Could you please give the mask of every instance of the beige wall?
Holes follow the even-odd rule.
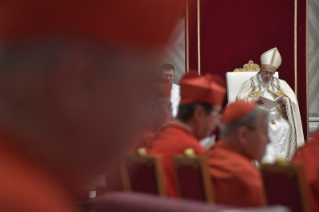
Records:
[[[176,84],[179,84],[179,81],[181,77],[185,72],[185,23],[184,19],[181,19],[178,23],[175,29],[172,34],[170,44],[165,50],[165,55],[163,61],[163,63],[169,63],[173,65],[175,69],[175,77],[173,82]]]

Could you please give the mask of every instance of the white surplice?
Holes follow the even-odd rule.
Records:
[[[285,158],[286,160],[290,160],[297,148],[304,144],[304,140],[299,109],[297,99],[294,93],[287,83],[273,76],[270,82],[264,83],[259,73],[257,74],[244,82],[237,96],[237,99],[252,102],[256,100],[261,95],[269,99],[273,100],[282,95],[285,95],[286,102],[286,106],[282,106],[278,105],[269,111],[269,135],[271,143],[267,145],[266,153],[262,161],[270,163],[273,162],[278,158]]]

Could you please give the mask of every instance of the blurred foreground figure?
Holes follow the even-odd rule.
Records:
[[[210,170],[212,176],[217,202],[221,204],[246,207],[253,206],[261,206],[265,205],[264,199],[263,188],[260,174],[257,168],[252,164],[252,160],[256,160],[260,161],[265,153],[266,146],[269,142],[268,133],[268,121],[267,117],[268,113],[264,110],[259,108],[254,104],[242,101],[237,101],[229,105],[224,111],[220,128],[221,140],[219,140],[215,146],[208,150],[208,154]]]
[[[0,159],[1,163],[0,170],[0,211],[55,212],[76,211],[74,200],[87,196],[85,188],[93,176],[106,171],[112,160],[118,153],[131,145],[131,139],[139,128],[139,120],[144,119],[145,110],[149,101],[149,78],[155,74],[150,71],[155,65],[175,23],[180,7],[179,1],[161,0],[118,0],[114,1],[102,0],[91,1],[85,0],[42,1],[38,0],[14,0],[0,2]],[[164,12],[171,15],[163,17]]]
[[[315,132],[312,136],[312,139],[308,142],[307,142],[305,146],[301,147],[299,150],[295,155],[292,160],[292,163],[300,163],[304,165],[306,172],[306,176],[312,195],[313,208],[315,212],[319,212],[319,186],[317,170],[319,166],[319,132]]]
[[[170,98],[171,94],[171,84],[168,80],[161,77],[157,77],[153,80],[152,87],[152,91],[154,98],[151,103],[151,114],[147,119],[140,136],[138,136],[138,139],[131,151],[135,152],[139,148],[148,148],[152,139],[157,131],[165,124],[166,124],[173,120],[172,115]]]
[[[222,107],[221,106],[225,96],[226,90],[215,82],[212,76],[208,74],[204,76],[200,76],[195,72],[190,72],[184,75],[180,82],[181,90],[181,99],[177,117],[175,121],[162,128],[160,132],[156,136],[151,144],[149,151],[150,154],[155,154],[162,155],[166,178],[166,183],[168,195],[173,197],[177,197],[177,190],[172,161],[172,155],[184,154],[185,149],[192,148],[196,154],[201,154],[205,152],[205,149],[199,144],[199,140],[211,135],[211,134],[218,124]]]

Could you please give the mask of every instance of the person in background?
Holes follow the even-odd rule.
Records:
[[[160,69],[161,73],[160,74],[165,78],[169,80],[172,85],[171,90],[171,95],[172,113],[175,118],[176,117],[178,112],[178,107],[180,100],[180,86],[173,83],[173,82],[175,75],[175,70],[173,66],[173,65],[166,63],[162,65]]]
[[[223,113],[220,126],[220,134],[221,138],[207,153],[210,173],[212,178],[217,202],[225,205],[245,207],[260,206],[264,206],[265,202],[261,177],[258,169],[252,164],[252,160],[260,161],[265,153],[266,146],[269,142],[268,133],[268,112],[262,109],[258,108],[256,104],[241,101],[237,101],[228,105]]]
[[[319,189],[318,176],[317,172],[319,165],[319,156],[318,158],[319,150],[319,132],[317,131],[312,135],[312,139],[297,151],[292,160],[291,163],[301,164],[305,167],[306,175],[306,179],[307,179],[311,194],[311,200],[313,204],[312,207],[314,212],[319,212]]]
[[[263,102],[258,98],[261,96],[271,100],[274,100],[280,96],[284,96],[283,99],[279,100],[277,105],[270,110],[263,108],[269,112],[269,134],[271,143],[267,146],[266,153],[262,162],[271,163],[275,162],[276,158],[283,158],[290,161],[296,149],[304,144],[304,139],[298,102],[295,92],[290,87],[287,82],[276,77],[274,75],[282,63],[282,58],[277,48],[275,47],[262,54],[260,59],[261,63],[261,70],[254,76],[244,82],[237,96],[237,99],[256,103],[259,107],[263,107]]]
[[[152,97],[149,93],[151,87],[150,78],[156,74],[149,71],[159,62],[164,47],[179,15],[176,11],[182,8],[183,1],[175,0],[136,0],[132,1],[122,0],[111,1],[105,0],[90,1],[86,0],[65,0],[49,1],[27,0],[0,1],[0,41],[0,158],[1,162],[0,171],[0,211],[51,212],[71,212],[80,211],[75,201],[89,198],[87,188],[94,176],[107,170],[120,152],[132,145],[132,138],[141,127],[140,120],[149,115],[145,111]],[[163,17],[166,12],[171,15]]]
[[[172,156],[178,154],[183,154],[186,149],[191,148],[194,150],[195,154],[203,154],[206,150],[199,144],[199,140],[210,135],[217,126],[219,122],[222,105],[226,92],[225,88],[218,85],[214,80],[210,74],[203,76],[198,76],[197,72],[190,71],[190,72],[184,75],[180,81],[181,89],[181,99],[177,117],[174,122],[170,123],[161,129],[154,138],[149,149],[148,154],[162,155],[164,168],[167,191],[169,196],[173,197],[177,197],[177,190],[172,161]]]
[[[152,139],[157,131],[164,125],[172,121],[173,119],[172,115],[170,98],[171,94],[171,84],[168,80],[161,77],[157,77],[153,79],[152,90],[152,95],[154,95],[154,99],[152,100],[150,109],[151,109],[150,115],[145,122],[145,125],[143,130],[138,137],[136,142],[129,152],[136,152],[137,149],[142,148],[148,148]]]

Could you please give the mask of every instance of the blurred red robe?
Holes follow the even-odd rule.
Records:
[[[188,148],[192,148],[196,154],[203,154],[206,150],[199,144],[199,140],[195,136],[191,129],[187,126],[181,123],[177,122],[172,122],[161,129],[159,133],[155,136],[153,141],[148,152],[149,154],[158,155],[162,156],[165,174],[165,178],[168,195],[172,197],[177,197],[178,195],[176,182],[173,164],[172,159],[173,156],[179,154],[184,154],[184,150]]]
[[[0,211],[5,211],[44,212],[42,211],[51,212],[74,212],[79,211],[74,208],[73,202],[74,201],[58,181],[48,171],[35,161],[33,157],[29,154],[21,147],[15,144],[15,142],[7,136],[0,132],[0,159],[1,163],[0,170]]]
[[[294,157],[293,158],[291,162],[294,163],[301,163],[304,165],[306,173],[306,178],[308,182],[312,196],[313,207],[314,211],[319,212],[319,189],[318,178],[317,169],[319,166],[319,133],[317,132],[315,133],[314,133],[312,138],[305,146],[301,147]]]
[[[216,197],[216,201],[220,204],[243,207],[260,206],[265,206],[265,201],[262,180],[258,169],[252,164],[250,159],[241,154],[236,151],[224,141],[220,140],[207,152],[208,156],[210,173],[212,177]]]

